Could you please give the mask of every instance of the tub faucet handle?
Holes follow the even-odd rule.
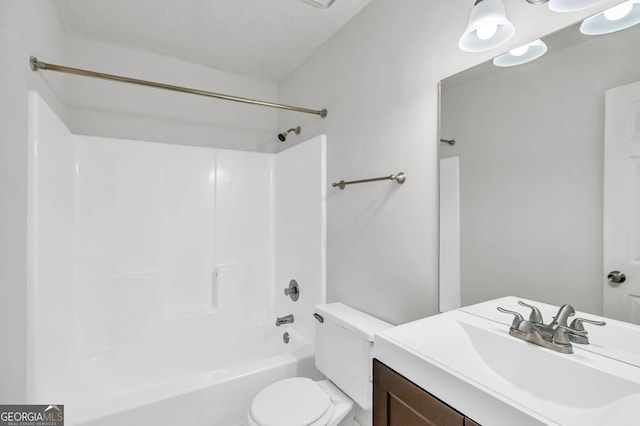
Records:
[[[299,297],[300,292],[299,290],[299,286],[296,280],[292,279],[289,284],[288,288],[284,288],[284,295],[290,297],[293,302],[297,301]]]

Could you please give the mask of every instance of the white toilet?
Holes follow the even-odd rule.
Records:
[[[350,307],[340,302],[316,306],[316,368],[329,379],[317,382],[307,378],[298,377],[281,380],[266,387],[255,396],[247,414],[247,421],[250,426],[349,426],[353,425],[354,401],[365,411],[372,410],[372,354],[374,333],[388,328],[392,325]]]

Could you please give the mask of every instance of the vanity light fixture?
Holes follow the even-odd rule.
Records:
[[[493,65],[500,67],[510,67],[519,65],[533,61],[544,55],[547,51],[547,45],[541,40],[539,39],[522,46],[511,50],[503,54],[498,56],[493,59]]]
[[[611,33],[623,30],[631,27],[640,23],[640,0],[628,0],[589,18],[585,19],[580,26],[580,30],[583,34],[590,35],[599,35]]]
[[[511,39],[515,32],[513,24],[506,18],[504,5],[502,0],[476,0],[474,7],[471,12],[467,28],[459,39],[459,48],[464,51],[471,52],[482,52],[499,46],[505,43]]]
[[[469,19],[468,26],[460,38],[458,44],[460,49],[467,52],[483,52],[499,46],[510,40],[515,32],[514,26],[507,18],[502,0],[476,0]],[[538,4],[549,3],[549,8],[556,12],[572,12],[577,11],[598,5],[607,0],[526,0],[531,4]],[[630,0],[635,3],[639,0]]]

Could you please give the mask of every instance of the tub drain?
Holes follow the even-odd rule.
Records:
[[[287,333],[286,331],[283,335],[283,340],[285,344],[288,344],[290,339],[288,331]]]

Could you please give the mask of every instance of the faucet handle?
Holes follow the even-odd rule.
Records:
[[[511,314],[515,316],[512,323],[511,328],[517,330],[519,329],[521,323],[525,321],[521,314],[517,312],[508,310],[501,307],[497,307],[497,310],[503,313]]]
[[[299,290],[299,286],[296,280],[292,279],[289,284],[288,288],[284,288],[284,295],[290,297],[293,302],[297,301],[299,297],[300,292]]]
[[[569,336],[572,335],[584,337],[587,333],[586,331],[576,330],[572,328],[562,325],[558,325],[552,337],[552,343],[563,346],[571,346],[571,341]]]
[[[584,322],[591,324],[599,326],[603,326],[607,323],[603,321],[596,321],[583,318],[576,318],[571,322],[570,327],[571,329],[579,331],[585,331],[585,333],[587,333],[583,325]]]
[[[543,322],[543,317],[540,311],[537,307],[528,304],[520,300],[518,302],[519,305],[532,309],[529,317],[529,321],[535,324],[542,324]]]

